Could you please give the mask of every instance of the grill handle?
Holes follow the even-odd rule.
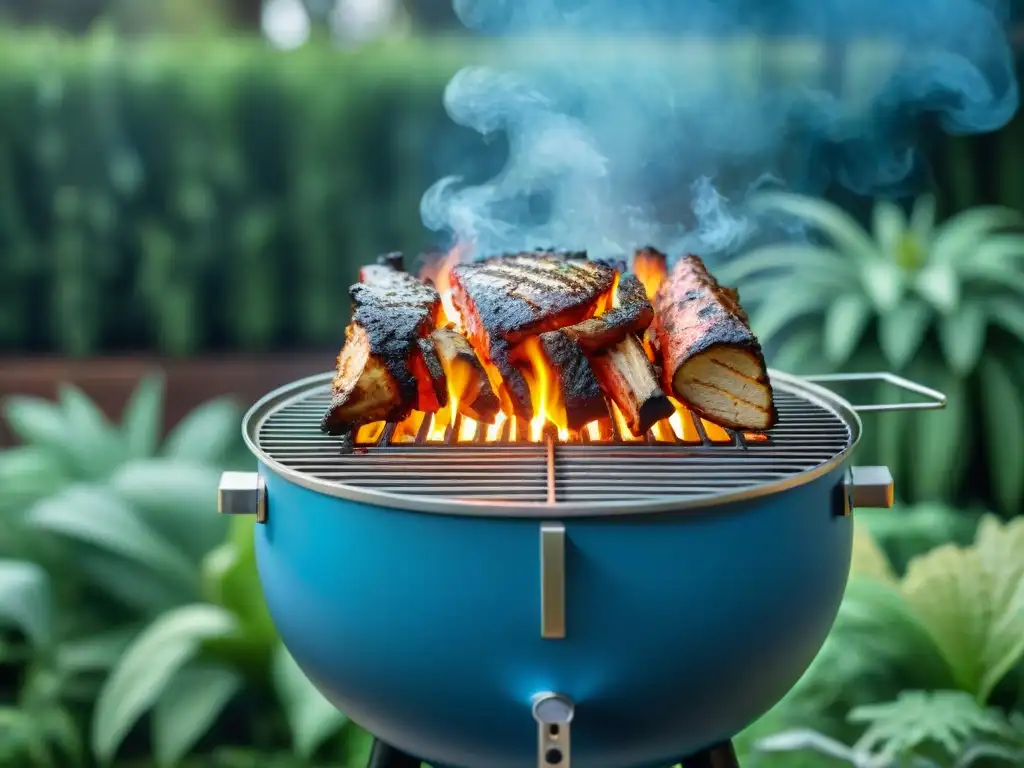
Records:
[[[262,476],[255,472],[226,471],[222,473],[218,488],[218,513],[229,515],[254,515],[258,523],[265,523],[267,519],[266,487]]]
[[[943,393],[889,372],[877,372],[873,373],[841,373],[814,375],[801,377],[806,381],[820,384],[858,382],[884,382],[906,391],[928,398],[927,400],[910,403],[897,403],[852,405],[853,410],[859,413],[874,412],[939,409],[946,407],[947,398]]]

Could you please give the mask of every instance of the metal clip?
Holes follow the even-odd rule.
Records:
[[[537,764],[538,768],[571,768],[570,736],[570,726],[574,713],[574,704],[568,697],[560,694],[546,692],[534,695],[532,712],[535,720],[538,724],[538,743]]]
[[[852,409],[858,413],[871,412],[940,409],[945,407],[947,400],[946,395],[938,391],[888,372],[876,372],[874,373],[840,373],[805,376],[801,377],[806,381],[820,384],[868,381],[888,383],[900,389],[927,397],[929,399],[921,402],[857,405],[851,405]]]
[[[255,515],[257,523],[265,523],[267,519],[267,507],[265,483],[262,476],[255,472],[243,472],[229,471],[222,473],[218,489],[218,513],[230,515]]]
[[[548,639],[561,639],[565,637],[566,630],[565,613],[565,526],[557,522],[543,522],[540,527],[540,571],[541,637]]]
[[[887,509],[892,507],[894,502],[894,483],[890,470],[884,466],[866,466],[864,467],[853,467],[848,470],[843,490],[846,498],[846,509],[845,514],[849,515],[851,509],[860,508],[866,508]]]

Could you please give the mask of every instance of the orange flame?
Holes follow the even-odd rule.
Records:
[[[636,254],[633,261],[633,271],[644,286],[648,298],[653,300],[658,289],[668,274],[668,268],[663,255],[644,249]]]
[[[491,424],[482,424],[471,418],[459,415],[459,404],[474,382],[472,368],[453,361],[442,359],[448,390],[448,405],[432,414],[415,411],[395,426],[391,441],[395,443],[413,443],[422,431],[428,442],[443,442],[455,430],[454,441],[465,442],[480,440],[497,443],[504,435],[512,443],[520,439],[542,443],[553,426],[559,441],[609,441],[617,435],[627,442],[641,442],[646,438],[633,436],[627,426],[625,417],[614,403],[609,402],[610,417],[591,422],[577,432],[569,433],[563,395],[557,373],[547,359],[539,338],[527,338],[517,351],[526,363],[523,372],[529,386],[534,417],[527,423],[515,418],[512,404],[499,372],[488,359],[480,359],[486,374],[499,398],[501,409]],[[703,433],[711,443],[727,444],[733,441],[732,434],[716,424],[699,418],[680,402],[670,399],[675,409],[671,417],[654,425],[650,431],[656,441],[700,445]],[[451,296],[451,271],[469,251],[469,246],[458,245],[445,254],[428,259],[421,267],[418,277],[432,282],[442,297],[442,324],[450,324],[460,331],[464,328]],[[664,258],[655,252],[644,250],[636,254],[632,268],[644,286],[648,297],[652,298],[669,273]],[[386,425],[379,422],[360,427],[356,435],[357,443],[372,444],[380,439]],[[618,306],[617,275],[611,290],[599,301],[595,316]],[[768,436],[755,432],[743,432],[747,442],[766,441]]]

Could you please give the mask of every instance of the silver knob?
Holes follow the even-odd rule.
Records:
[[[533,696],[533,716],[538,724],[538,745],[537,764],[538,768],[571,768],[570,734],[570,724],[574,715],[574,705],[571,699],[561,694],[545,692]]]
[[[256,472],[245,472],[230,471],[222,473],[218,489],[218,512],[222,514],[235,515],[255,515],[257,523],[265,523],[267,519],[267,508],[265,483],[261,475]]]

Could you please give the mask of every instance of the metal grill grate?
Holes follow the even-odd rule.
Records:
[[[589,503],[671,498],[689,500],[727,494],[790,478],[829,462],[853,443],[851,424],[825,400],[804,394],[796,385],[773,380],[779,422],[765,440],[753,441],[730,431],[727,443],[713,443],[697,419],[699,443],[661,442],[648,435],[646,440],[572,443],[454,443],[450,429],[444,442],[425,442],[425,428],[412,443],[392,443],[393,425],[388,425],[375,444],[344,449],[341,439],[321,434],[318,424],[329,402],[329,378],[323,378],[256,413],[257,420],[247,428],[257,447],[285,470],[323,482],[420,498],[506,502]]]

